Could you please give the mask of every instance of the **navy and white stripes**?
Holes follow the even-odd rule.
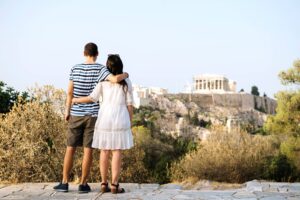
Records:
[[[90,94],[93,90],[99,81],[101,81],[105,80],[110,73],[106,67],[100,64],[95,63],[97,64],[79,64],[72,67],[69,80],[72,80],[73,82],[74,87],[73,94],[74,97],[81,97],[90,95]],[[84,103],[82,104],[74,104],[71,108],[71,115],[76,116],[83,116],[90,115],[96,117],[98,113],[99,107],[99,103]]]

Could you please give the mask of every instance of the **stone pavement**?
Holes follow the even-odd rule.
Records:
[[[94,183],[90,184],[92,188],[92,192],[85,194],[80,194],[77,192],[78,186],[75,184],[69,184],[69,192],[67,193],[57,192],[52,189],[56,183],[28,183],[9,185],[0,184],[0,199],[31,199],[35,200],[54,199],[60,200],[67,199],[84,199],[125,200],[165,200],[170,199],[174,200],[195,199],[215,200],[216,199],[233,200],[237,199],[254,200],[300,200],[300,183],[288,183],[266,182],[261,182],[256,180],[245,183],[243,188],[222,190],[212,190],[206,189],[194,190],[184,190],[180,185],[172,184],[161,185],[157,184],[146,184],[124,183],[119,185],[125,188],[126,193],[122,194],[100,193],[99,189],[100,185],[99,183]]]

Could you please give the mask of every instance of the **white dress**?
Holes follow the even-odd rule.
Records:
[[[126,80],[128,87],[126,94],[123,90],[123,86],[117,83],[112,83],[108,81],[99,82],[90,95],[91,99],[95,102],[100,101],[100,107],[97,120],[95,126],[92,147],[95,148],[107,150],[130,149],[133,145],[133,139],[131,129],[129,111],[128,113],[127,105],[133,105],[132,85],[130,80],[126,78],[125,82]],[[102,98],[102,103],[101,100],[101,96]]]

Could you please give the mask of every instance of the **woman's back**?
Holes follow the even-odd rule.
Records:
[[[101,82],[102,91],[101,95],[102,97],[101,106],[118,106],[122,105],[127,106],[127,104],[132,104],[132,88],[131,81],[128,79],[126,79],[127,87],[122,88],[124,87],[121,84],[108,82],[109,81]]]
[[[130,119],[129,113],[126,105],[133,105],[132,86],[130,80],[126,79],[127,84],[128,88],[124,91],[122,85],[116,83],[104,82],[100,82],[90,96],[93,99],[98,99],[102,96],[102,101],[100,104],[100,108],[97,121],[95,127],[93,145],[93,147],[101,147],[101,149],[126,149],[133,146]]]

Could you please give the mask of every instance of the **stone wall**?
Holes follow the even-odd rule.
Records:
[[[169,99],[177,99],[186,103],[190,101],[196,103],[199,107],[206,108],[217,106],[220,107],[224,107],[241,109],[243,111],[254,109],[262,111],[268,114],[275,114],[275,111],[277,104],[275,100],[268,97],[264,97],[256,96],[249,94],[245,93],[223,94],[184,94],[167,94],[163,96]]]

